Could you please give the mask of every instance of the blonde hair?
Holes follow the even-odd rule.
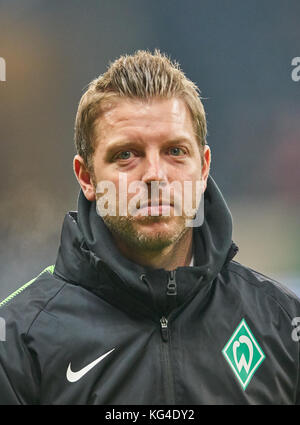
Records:
[[[108,70],[97,78],[90,82],[79,103],[75,124],[75,144],[77,152],[83,159],[88,169],[93,171],[92,160],[95,149],[94,136],[93,132],[95,120],[100,117],[103,112],[116,101],[121,98],[147,100],[153,98],[171,98],[175,97],[183,99],[190,112],[195,133],[201,153],[206,142],[207,129],[206,118],[198,87],[184,75],[177,62],[172,61],[165,55],[156,50],[152,53],[140,49],[135,54],[122,56],[109,65]]]

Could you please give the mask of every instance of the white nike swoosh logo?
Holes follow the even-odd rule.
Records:
[[[95,366],[100,362],[113,351],[114,351],[115,347],[113,349],[106,353],[101,356],[83,368],[76,372],[71,371],[71,363],[69,363],[68,368],[66,374],[67,380],[70,382],[75,382],[79,380],[88,372]]]

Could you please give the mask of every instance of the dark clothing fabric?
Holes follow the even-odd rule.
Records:
[[[0,343],[0,404],[143,404],[147,405],[196,404],[299,404],[299,343],[292,336],[292,319],[300,315],[300,303],[298,298],[281,284],[233,260],[238,248],[232,241],[232,221],[230,212],[214,180],[209,176],[205,197],[203,225],[193,229],[194,265],[190,267],[179,267],[173,272],[145,267],[130,261],[121,255],[114,243],[111,234],[96,211],[95,203],[88,202],[81,191],[79,196],[77,212],[69,212],[64,220],[59,251],[55,267],[49,268],[2,303],[0,313],[6,324],[6,340]]]

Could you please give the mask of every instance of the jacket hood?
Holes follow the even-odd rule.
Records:
[[[101,217],[97,214],[95,201],[91,202],[86,199],[82,191],[80,191],[78,201],[78,212],[70,212],[66,215],[63,225],[60,247],[55,267],[55,273],[65,280],[88,289],[112,303],[127,308],[131,311],[136,307],[150,313],[155,311],[159,315],[166,313],[190,299],[195,291],[206,288],[205,293],[226,262],[233,258],[239,248],[232,242],[232,217],[224,199],[213,178],[209,176],[204,198],[204,221],[202,225],[193,229],[194,266],[176,268],[177,296],[170,301],[170,297],[166,296],[166,286],[170,278],[170,273],[164,269],[155,269],[137,264],[124,257],[115,245],[112,235]]]

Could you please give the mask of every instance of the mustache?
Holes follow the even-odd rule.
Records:
[[[184,216],[191,217],[195,214],[203,192],[201,185],[201,181],[172,181],[171,183],[151,182],[151,186],[142,181],[133,181],[128,185],[120,181],[116,188],[116,183],[109,181],[100,181],[97,186],[96,191],[96,195],[97,211],[100,216],[110,215],[115,216],[126,216],[130,215],[137,216],[145,216],[150,214],[152,216]],[[158,208],[162,209],[149,211],[149,207]]]
[[[146,186],[138,187],[139,190],[136,205],[138,208],[162,206],[169,206],[173,207],[182,202],[182,198],[181,193],[176,192],[172,186],[168,186],[159,182],[151,182],[151,187],[150,185]]]
[[[132,203],[129,200],[128,209],[129,215],[139,215],[139,211],[143,211],[150,207],[165,207],[164,214],[171,215],[175,214],[176,215],[181,215],[182,207],[182,202],[181,197],[172,196],[171,198],[148,198],[148,194],[144,194],[146,195],[141,199],[141,198]],[[170,212],[173,211],[173,213]]]

